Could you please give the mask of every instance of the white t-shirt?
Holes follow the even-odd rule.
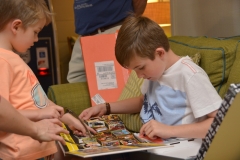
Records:
[[[203,119],[208,114],[216,110],[220,107],[222,100],[211,83],[208,76],[202,68],[196,65],[188,56],[182,58],[165,71],[161,77],[158,81],[154,81],[144,80],[141,90],[144,97],[144,102],[140,114],[141,120],[145,123],[153,119],[165,124],[170,125],[174,125],[187,124],[194,123]]]

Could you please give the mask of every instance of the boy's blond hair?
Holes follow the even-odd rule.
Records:
[[[116,42],[115,51],[115,55],[118,62],[124,67],[130,66],[129,65],[130,61],[133,56],[135,55],[153,60],[155,59],[155,50],[160,47],[164,48],[165,51],[168,51],[170,47],[168,39],[163,30],[158,24],[146,17],[142,16],[138,16],[131,14],[124,22],[121,27],[118,34]]]
[[[49,10],[44,0],[0,0],[0,31],[3,30],[7,23],[15,19],[20,19],[22,22],[25,29],[30,25],[34,24],[40,20],[41,19],[46,18],[46,25],[50,23],[52,18],[52,14]]]

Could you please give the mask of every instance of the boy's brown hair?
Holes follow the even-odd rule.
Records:
[[[153,60],[155,59],[155,50],[160,47],[164,48],[165,51],[168,51],[170,47],[168,39],[163,30],[158,24],[146,17],[142,16],[137,16],[132,14],[127,18],[126,18],[119,31],[116,42],[115,49],[115,55],[117,60],[123,67],[127,67],[129,65],[130,61],[135,55]]]
[[[0,0],[0,31],[3,30],[7,23],[15,19],[20,19],[22,22],[24,28],[28,27],[30,25],[34,24],[40,20],[41,19],[46,18],[46,25],[50,23],[52,18],[52,14],[49,10],[44,0]]]

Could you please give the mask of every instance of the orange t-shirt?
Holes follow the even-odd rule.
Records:
[[[18,110],[37,110],[48,106],[48,99],[32,70],[28,66],[18,55],[11,51],[0,48],[0,95],[6,99]],[[44,142],[42,143],[27,136],[23,136],[15,134],[10,133],[0,132],[0,158],[5,160],[12,159],[24,160],[28,159],[29,160],[36,159],[47,156],[56,152],[57,150],[55,142]]]

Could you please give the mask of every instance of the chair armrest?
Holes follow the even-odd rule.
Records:
[[[47,94],[48,98],[56,104],[65,108],[67,107],[68,108],[72,110],[76,113],[79,114],[85,109],[91,106],[91,103],[88,88],[87,82],[81,82],[77,83],[73,83],[61,84],[49,86]]]

